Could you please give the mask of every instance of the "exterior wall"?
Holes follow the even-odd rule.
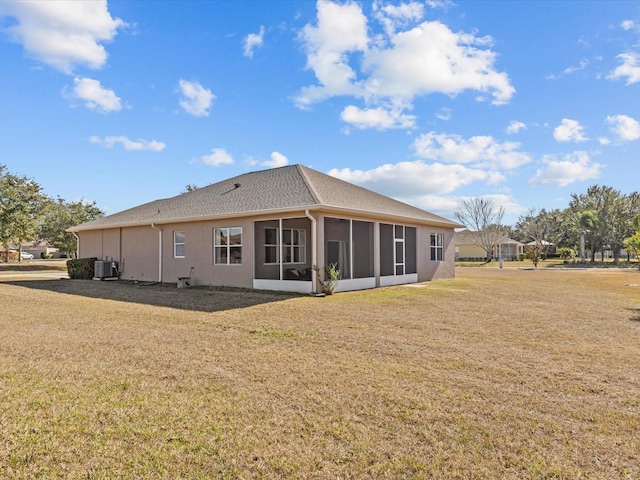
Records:
[[[155,228],[147,226],[80,232],[80,257],[96,257],[102,259],[112,259],[119,262],[120,278],[125,280],[177,282],[178,277],[189,276],[193,267],[192,285],[229,286],[251,288],[253,276],[253,221],[244,219],[235,220],[196,222],[162,225]],[[214,265],[213,229],[217,228],[242,227],[242,264]],[[174,258],[174,231],[182,231],[185,235],[185,257],[181,258]],[[162,238],[162,273],[158,268],[160,261],[160,234]]]
[[[121,233],[120,229],[108,229],[102,230],[83,232],[79,232],[80,243],[79,258],[85,258],[96,257],[102,260],[112,260],[121,261],[120,248],[120,239]]]
[[[192,285],[228,286],[246,288],[258,288],[262,279],[275,289],[287,290],[284,284],[297,284],[309,292],[311,283],[292,280],[278,280],[265,270],[264,260],[264,247],[255,222],[272,221],[278,224],[277,217],[262,217],[168,224],[154,227],[143,226],[80,232],[80,256],[117,260],[123,280],[175,282],[181,277],[191,276]],[[407,242],[415,243],[415,261],[405,259],[409,271],[400,276],[387,274],[383,283],[380,271],[387,255],[393,255],[393,251],[385,252],[385,245],[380,236],[382,224],[391,224],[383,219],[341,216],[336,213],[313,212],[316,223],[316,258],[314,259],[312,222],[300,210],[283,219],[283,228],[304,228],[306,232],[306,263],[296,264],[296,268],[309,268],[314,265],[326,265],[327,240],[341,240],[349,237],[342,229],[348,222],[325,225],[325,218],[354,220],[353,241],[353,279],[340,281],[338,291],[455,277],[453,229],[405,224],[415,230],[415,239],[408,237]],[[214,228],[242,228],[242,260],[240,264],[214,265]],[[443,261],[430,261],[430,237],[431,233],[443,233]],[[184,258],[176,258],[174,254],[174,231],[184,232]],[[367,222],[356,226],[356,222]]]
[[[458,253],[457,258],[464,259],[471,259],[475,258],[480,259],[486,259],[487,255],[484,249],[476,245],[464,244],[459,244],[455,246],[458,247]]]
[[[450,278],[455,278],[455,273],[454,246],[453,242],[454,230],[435,227],[423,226],[419,226],[417,232],[417,242],[418,246],[417,250],[418,258],[418,282]],[[443,234],[443,261],[432,261],[431,257],[430,234]]]
[[[228,220],[183,223],[162,225],[163,245],[163,264],[162,281],[171,283],[176,282],[179,277],[188,277],[193,267],[192,285],[231,286],[229,287],[252,288],[254,265],[253,261],[254,243],[253,220],[249,219],[226,219]],[[240,264],[218,265],[214,264],[214,228],[232,228],[242,227],[242,258]],[[185,238],[185,253],[184,258],[174,258],[174,231],[184,232]]]
[[[134,227],[119,229],[120,235],[121,254],[119,258],[119,269],[121,273],[120,279],[150,282],[159,280],[158,265],[158,231],[148,226],[142,227]],[[110,251],[105,249],[105,256],[112,257],[118,261],[115,250]]]

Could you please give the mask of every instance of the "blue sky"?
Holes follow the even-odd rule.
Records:
[[[505,222],[512,223],[530,208],[566,208],[571,193],[583,193],[590,184],[605,184],[627,193],[638,190],[640,150],[640,3],[628,1],[338,2],[324,1],[116,1],[0,2],[0,161],[10,172],[31,177],[52,197],[96,201],[108,214],[182,192],[188,184],[203,186],[249,171],[299,163],[450,218],[462,199],[485,195],[506,208]]]

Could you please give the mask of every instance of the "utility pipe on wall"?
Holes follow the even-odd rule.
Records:
[[[76,258],[80,258],[80,240],[79,235],[75,232],[71,232],[74,236],[76,239]]]
[[[306,217],[310,219],[311,223],[311,230],[312,254],[312,266],[317,265],[317,224],[316,220],[310,213],[308,209],[306,209],[305,212]],[[311,276],[312,282],[312,292],[317,294],[317,279],[314,271]]]
[[[151,226],[152,228],[158,230],[159,237],[159,248],[158,265],[159,269],[158,276],[158,282],[162,284],[163,257],[162,253],[163,249],[163,239],[162,234],[163,232],[161,228],[155,226],[155,225],[152,221]]]

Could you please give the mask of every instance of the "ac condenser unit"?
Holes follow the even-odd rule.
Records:
[[[118,274],[117,263],[116,261],[95,261],[94,266],[94,278],[102,280],[105,279],[117,278]]]

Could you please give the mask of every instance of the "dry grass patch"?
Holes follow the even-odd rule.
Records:
[[[0,283],[0,466],[0,476],[10,478],[602,478],[636,478],[640,476],[640,375],[640,287],[640,274],[632,271],[530,271],[469,268],[457,270],[457,279],[430,283],[424,288],[396,287],[317,298],[269,293],[197,288],[186,290],[164,285],[144,287],[123,282],[53,281]]]

